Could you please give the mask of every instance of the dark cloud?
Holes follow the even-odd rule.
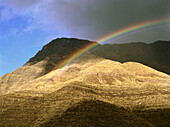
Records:
[[[38,28],[48,33],[48,35],[62,35],[61,33],[65,33],[63,35],[69,36],[73,37],[84,38],[95,40],[98,38],[121,28],[141,22],[156,19],[158,19],[170,16],[170,0],[47,0],[23,0],[2,0],[1,5],[16,11],[17,10],[24,9],[22,10],[28,9],[27,13],[23,13],[26,15],[29,15],[32,21],[32,25],[28,27],[33,29],[38,26]],[[160,30],[158,29],[148,32],[149,35],[143,34],[138,34],[138,36],[134,37],[134,40],[141,40],[143,35],[143,40],[149,41],[153,40],[153,36],[158,35],[157,38],[168,38],[167,32],[169,31],[170,26],[162,27]]]
[[[86,36],[90,36],[90,38],[98,38],[113,31],[121,28],[126,26],[136,24],[136,23],[145,21],[150,20],[163,18],[168,16],[170,7],[169,6],[169,1],[165,0],[164,2],[160,0],[148,0],[150,1],[142,0],[107,0],[105,1],[101,0],[97,0],[93,2],[93,5],[86,6],[86,10],[80,11],[79,10],[77,16],[72,19],[68,21],[72,21],[68,24],[72,26],[73,26],[72,31],[77,26],[78,28],[85,27],[90,28],[88,32],[92,33]],[[74,26],[70,24],[75,24],[76,26]]]

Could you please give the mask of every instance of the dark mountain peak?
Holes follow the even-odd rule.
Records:
[[[77,46],[90,43],[91,41],[92,43],[92,41],[81,39],[73,38],[69,38],[61,37],[63,38],[58,38],[53,40],[44,46],[42,47],[48,47],[46,46],[51,47],[56,46],[54,47],[58,46],[61,47],[66,45],[67,46],[73,46],[71,45]]]
[[[58,38],[56,39],[55,39],[50,42],[44,46],[43,47],[36,55],[29,60],[26,64],[34,64],[40,61],[45,59],[46,58],[51,56],[51,55],[55,56],[61,60],[61,59],[70,54],[81,48],[82,48],[87,45],[93,43],[98,43],[96,42],[95,42],[87,40],[72,38]]]
[[[44,46],[43,47],[38,53],[27,62],[24,66],[29,65],[33,65],[41,61],[46,61],[46,63],[42,65],[39,66],[41,66],[45,69],[42,75],[48,73],[53,68],[59,64],[59,63],[65,59],[67,59],[70,55],[78,50],[79,50],[85,46],[86,46],[93,43],[98,43],[96,42],[87,40],[72,38],[58,38],[53,40]]]

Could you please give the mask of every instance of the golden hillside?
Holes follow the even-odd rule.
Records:
[[[63,68],[54,70],[38,78],[32,80],[24,84],[11,87],[11,93],[2,95],[0,97],[0,126],[44,126],[42,127],[53,126],[63,127],[70,126],[130,126],[138,126],[143,127],[156,126],[160,127],[169,126],[170,122],[168,118],[170,114],[170,76],[161,72],[155,70],[142,64],[133,62],[121,63],[96,56],[88,54],[71,64],[67,65]]]

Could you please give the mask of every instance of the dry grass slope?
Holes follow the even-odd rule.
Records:
[[[0,126],[30,126],[34,127],[41,126],[58,126],[62,127],[69,126],[131,126],[136,126],[147,127],[145,126],[168,127],[170,123],[169,117],[170,113],[170,76],[138,63],[130,62],[121,64],[121,63],[105,59],[91,55],[86,55],[78,61],[61,69],[55,70],[45,75],[17,87],[18,92],[11,93],[0,96]]]
[[[52,117],[51,119],[42,125],[40,126],[45,127],[65,127],[67,126],[80,127],[84,126],[89,127],[98,127],[102,126],[103,127],[107,127],[111,126],[113,127],[118,126],[125,127],[153,127],[153,125],[144,119],[141,118],[136,116],[136,115],[129,111],[123,108],[112,104],[97,100],[83,100],[76,104],[72,107],[68,108],[59,118],[57,115]]]

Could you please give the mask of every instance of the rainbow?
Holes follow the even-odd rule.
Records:
[[[156,26],[162,25],[170,22],[169,18],[163,18],[165,19],[153,20],[144,22],[129,26],[113,32],[97,40],[98,43],[94,43],[87,45],[79,50],[75,52],[66,59],[59,63],[57,67],[57,68],[61,68],[68,64],[72,62],[80,56],[85,53],[91,49],[92,49],[99,45],[99,44],[103,44],[109,41],[110,40],[115,40],[131,35],[136,33],[139,32],[152,28]]]
[[[69,64],[75,60],[79,57],[84,54],[88,51],[96,47],[100,44],[103,44],[111,40],[114,40],[122,38],[136,33],[139,32],[156,27],[157,26],[166,24],[170,22],[169,18],[165,18],[163,19],[153,20],[144,22],[129,26],[113,32],[97,40],[98,43],[94,42],[89,44],[75,52],[68,57],[64,60],[59,63],[55,69],[59,69]],[[51,78],[55,77],[55,74],[51,77]],[[50,79],[46,82],[47,83],[48,83]],[[60,69],[59,71],[61,71]]]

